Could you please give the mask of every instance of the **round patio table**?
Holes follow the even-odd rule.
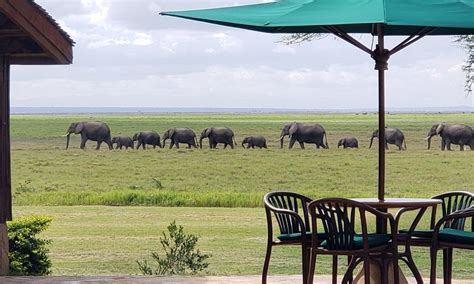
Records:
[[[379,200],[378,198],[353,198],[354,201],[360,202],[385,212],[389,209],[401,208],[395,215],[395,226],[398,231],[400,218],[404,212],[415,210],[419,210],[408,231],[404,236],[405,251],[400,253],[399,254],[399,259],[403,260],[408,266],[416,279],[417,283],[423,283],[421,275],[412,258],[410,247],[410,243],[413,232],[427,209],[431,207],[436,210],[437,205],[442,203],[442,201],[437,199],[407,198],[387,198],[383,200]],[[387,229],[386,224],[377,225],[377,233],[386,233]],[[405,278],[400,269],[400,283],[403,283],[402,279],[406,279]],[[370,265],[375,267],[373,268],[378,268],[378,265]],[[361,278],[359,274],[355,279]],[[372,268],[370,272],[374,271]],[[371,277],[375,276],[376,275],[371,275]],[[375,283],[381,283],[380,281]]]

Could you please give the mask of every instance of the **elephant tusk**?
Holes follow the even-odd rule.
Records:
[[[424,140],[428,140],[432,137],[429,136],[425,138],[424,139]]]
[[[279,136],[281,137],[277,140],[281,140],[284,139],[284,136]]]

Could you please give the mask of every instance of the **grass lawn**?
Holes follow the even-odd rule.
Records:
[[[266,228],[264,208],[217,208],[123,207],[99,206],[16,206],[14,216],[37,214],[53,216],[51,227],[44,233],[44,237],[51,239],[51,255],[54,275],[117,275],[140,274],[135,260],[149,259],[151,250],[160,250],[159,238],[169,223],[173,220],[184,227],[186,233],[200,234],[198,246],[203,253],[211,254],[210,265],[205,274],[218,275],[239,275],[261,274],[266,246]],[[295,248],[276,247],[272,255],[270,270],[270,274],[300,274],[300,249]],[[474,274],[474,252],[456,250],[454,257],[454,278],[472,278]],[[425,278],[429,276],[429,249],[415,249],[415,260]],[[321,256],[318,260],[317,273],[330,274],[330,259]],[[340,265],[340,273],[344,272],[344,266]],[[408,271],[406,266],[402,266],[404,272]],[[346,259],[341,259],[339,263],[343,264]],[[406,218],[404,228],[410,218]],[[443,270],[439,265],[438,273]],[[437,264],[441,265],[441,258]]]

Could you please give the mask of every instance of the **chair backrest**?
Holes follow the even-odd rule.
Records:
[[[288,234],[310,232],[310,228],[309,217],[307,209],[311,199],[303,195],[291,192],[270,192],[264,196],[264,204],[267,215],[267,224],[269,229],[272,230],[272,221],[271,212],[274,215],[279,227],[281,234]],[[294,215],[283,212],[286,210],[296,213]],[[281,212],[280,209],[284,209]]]
[[[442,202],[441,206],[441,210],[442,218],[454,212],[468,208],[474,204],[474,194],[469,192],[459,191],[454,191],[445,193],[432,197],[434,199],[440,199]],[[461,218],[446,224],[446,227],[459,230],[464,230],[466,218]],[[432,229],[436,222],[434,213],[432,215]]]
[[[330,250],[353,250],[355,247],[355,241],[354,237],[356,233],[355,228],[356,224],[356,220],[360,220],[360,229],[364,244],[364,248],[368,249],[367,232],[367,225],[366,212],[369,211],[366,205],[352,200],[337,198],[326,198],[310,202],[308,211],[311,216],[313,230],[317,230],[319,220],[323,227],[326,237],[326,243],[325,247]]]

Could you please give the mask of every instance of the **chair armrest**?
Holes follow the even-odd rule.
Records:
[[[279,208],[275,207],[270,204],[266,203],[265,205],[265,209],[270,213],[272,212],[284,215],[287,215],[295,219],[298,224],[300,227],[302,232],[306,232],[308,228],[306,228],[306,226],[303,220],[300,215],[293,211],[286,209]],[[302,239],[306,238],[306,234],[302,234]],[[278,218],[277,221],[279,221]]]
[[[442,225],[446,223],[447,222],[462,218],[474,217],[474,205],[471,206],[471,207],[461,210],[455,212],[448,215],[444,217],[438,221],[434,228],[434,236],[437,236]]]

